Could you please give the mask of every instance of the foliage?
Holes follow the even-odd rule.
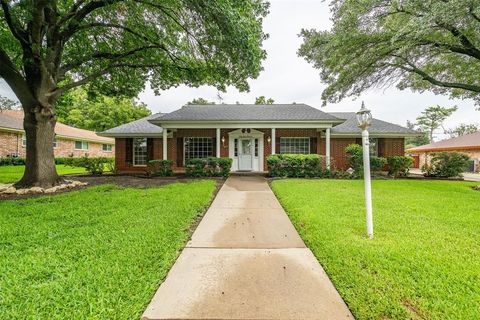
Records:
[[[480,294],[478,283],[478,271],[480,267],[480,257],[477,253],[480,240],[480,221],[478,217],[480,193],[471,189],[474,183],[443,181],[393,180],[372,180],[374,229],[375,237],[372,241],[365,236],[364,190],[363,181],[353,180],[296,180],[273,180],[272,187],[306,245],[311,249],[330,278],[356,319],[480,319],[480,310],[471,306],[477,305]]]
[[[428,132],[422,131],[416,124],[411,122],[412,121],[407,121],[406,127],[412,130],[415,130],[419,132],[418,136],[409,137],[405,137],[405,145],[406,149],[428,144],[430,143],[429,135]]]
[[[207,101],[209,100],[200,97],[198,98],[196,98],[191,101],[187,102],[187,105],[214,105],[215,103],[216,102]]]
[[[417,117],[417,124],[421,130],[429,133],[429,137],[430,143],[434,142],[433,137],[434,131],[443,125],[443,123],[451,114],[457,110],[457,107],[455,106],[448,108],[442,107],[438,105],[429,107],[422,111],[421,116]]]
[[[431,158],[430,163],[422,167],[422,171],[425,175],[429,176],[442,177],[448,178],[449,177],[461,177],[467,166],[469,162],[469,158],[466,154],[458,152],[440,152],[438,153],[433,153]]]
[[[73,167],[81,167],[85,168],[88,172],[92,174],[99,175],[103,174],[106,168],[111,168],[106,166],[108,166],[114,163],[114,158],[104,157],[91,157],[86,156],[82,157],[77,157],[65,158],[65,165]]]
[[[12,183],[19,180],[23,174],[25,169],[25,165],[18,165],[14,166],[0,166],[0,183],[5,183],[3,184]],[[84,168],[76,167],[72,167],[60,164],[56,165],[56,169],[59,175],[74,174],[82,174],[86,172]]]
[[[18,166],[25,165],[25,158],[19,157],[0,157],[0,166]]]
[[[328,85],[322,94],[323,103],[336,102],[348,96],[357,96],[362,92],[370,88],[389,86],[395,84],[401,89],[409,88],[421,92],[429,90],[437,94],[448,94],[453,98],[471,98],[480,103],[480,83],[476,75],[480,72],[480,43],[478,39],[480,32],[480,8],[477,1],[467,0],[446,1],[440,0],[425,1],[421,0],[392,1],[380,0],[354,1],[350,0],[334,0],[331,5],[333,25],[330,31],[312,30],[302,30],[301,35],[304,41],[298,53],[319,70],[322,81]]]
[[[173,161],[171,160],[150,160],[148,163],[148,169],[149,175],[156,176],[171,176],[173,173],[172,167],[173,165]]]
[[[267,156],[267,164],[269,171],[270,177],[319,177],[327,175],[324,168],[324,157],[317,154],[275,154]]]
[[[480,131],[480,125],[478,124],[465,124],[463,123],[452,129],[446,131],[446,133],[450,135],[451,138],[454,138],[469,134],[471,134]]]
[[[387,157],[387,159],[389,170],[389,174],[393,176],[394,177],[404,177],[408,175],[409,170],[412,166],[414,162],[414,158],[407,156],[394,156],[390,157]]]
[[[348,163],[351,168],[354,169],[354,175],[358,177],[363,177],[363,149],[361,145],[355,144],[349,144],[345,149],[347,156]],[[382,170],[387,163],[387,161],[384,157],[370,156],[370,168],[371,172],[377,172]]]
[[[210,157],[205,159],[187,159],[185,164],[186,168],[186,175],[190,177],[229,177],[232,163],[232,159],[227,157],[218,158],[214,157]]]
[[[0,96],[0,111],[3,110],[15,110],[20,108],[20,106],[18,102],[1,95]]]
[[[268,98],[268,99],[264,96],[260,96],[255,98],[255,105],[262,105],[273,104],[274,102],[274,100],[272,98]]]
[[[2,248],[0,287],[2,291],[0,319],[140,319],[142,313],[189,238],[191,226],[209,203],[215,188],[215,181],[196,181],[195,182],[170,184],[159,188],[122,188],[110,185],[103,185],[57,195],[12,201],[0,201],[0,241]]]
[[[152,114],[145,104],[135,102],[134,99],[120,96],[110,97],[93,93],[89,94],[84,88],[76,88],[63,96],[58,103],[56,110],[58,121],[68,125],[80,128],[99,132],[145,117]]]

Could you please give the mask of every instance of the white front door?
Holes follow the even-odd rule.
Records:
[[[254,168],[252,168],[253,157],[254,139],[249,138],[247,139],[240,139],[239,142],[239,151],[238,155],[239,161],[239,170],[250,171]]]

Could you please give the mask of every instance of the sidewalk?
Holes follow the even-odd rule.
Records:
[[[353,319],[352,315],[312,253],[302,241],[264,178],[263,177],[230,177],[223,186],[192,237],[153,298],[143,315],[143,319],[331,319]]]

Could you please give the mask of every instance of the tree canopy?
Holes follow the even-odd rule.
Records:
[[[214,102],[208,101],[208,100],[201,97],[197,98],[195,98],[191,101],[187,102],[187,105],[213,105],[216,103]]]
[[[0,110],[14,110],[19,108],[20,107],[18,102],[4,96],[0,95]]]
[[[429,134],[428,132],[424,131],[420,128],[419,128],[417,124],[407,120],[406,126],[410,129],[418,131],[421,134],[417,136],[407,137],[405,139],[405,145],[406,149],[412,148],[418,146],[424,145],[430,143]]]
[[[322,94],[323,103],[336,102],[348,96],[355,96],[370,88],[390,86],[395,83],[399,89],[409,88],[418,91],[430,90],[438,94],[447,94],[455,98],[472,98],[480,105],[480,79],[478,75],[480,71],[480,6],[477,0],[458,0],[454,1],[434,0],[406,0],[402,1],[382,0],[334,0],[331,5],[333,17],[333,27],[330,31],[302,30],[301,35],[304,41],[298,53],[320,70],[321,80],[328,85]]]
[[[417,126],[423,131],[428,133],[429,138],[430,142],[433,142],[433,135],[435,130],[443,126],[444,121],[450,116],[457,110],[457,106],[449,107],[442,107],[437,105],[435,106],[431,106],[426,108],[417,119]]]
[[[271,98],[268,98],[268,99],[264,96],[260,96],[255,98],[255,103],[256,105],[260,105],[273,104],[274,102],[275,101]]]
[[[473,124],[468,124],[462,123],[452,129],[446,130],[446,133],[452,138],[459,137],[468,134],[474,133],[480,131],[480,125],[472,123]]]

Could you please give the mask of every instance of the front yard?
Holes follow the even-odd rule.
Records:
[[[26,166],[20,165],[18,166],[0,166],[0,183],[6,184],[15,182],[21,179]],[[56,165],[58,175],[73,174],[78,174],[86,172],[84,168],[77,167],[73,167],[62,165]]]
[[[273,188],[303,239],[312,250],[357,319],[480,319],[480,193],[469,188],[476,183],[438,181],[373,181],[373,207],[375,238],[369,241],[365,236],[365,217],[363,191],[363,181],[339,180],[295,180],[274,180]]]
[[[208,204],[215,189],[215,182],[210,180],[185,183],[176,183],[157,188],[140,189],[122,188],[111,185],[98,186],[54,196],[46,196],[23,200],[0,201],[0,319],[138,319],[189,237],[191,225]]]

